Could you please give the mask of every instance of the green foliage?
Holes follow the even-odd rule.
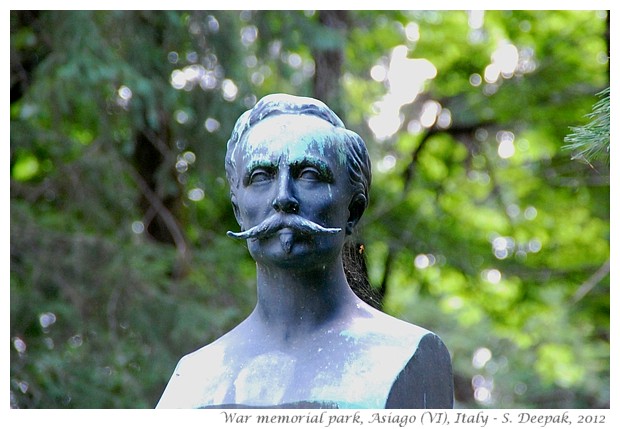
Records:
[[[364,243],[371,284],[385,289],[384,311],[438,332],[453,355],[457,403],[459,407],[588,408],[609,406],[609,165],[594,154],[609,148],[609,89],[607,47],[608,16],[595,11],[489,11],[481,15],[459,11],[347,11],[345,27],[326,27],[321,12],[277,11],[154,12],[16,11],[11,13],[11,304],[11,406],[37,408],[149,408],[155,405],[179,357],[219,337],[249,314],[255,299],[254,265],[244,246],[227,238],[224,231],[236,228],[223,166],[226,143],[237,116],[264,95],[275,91],[315,96],[316,56],[323,51],[340,50],[345,62],[337,77],[340,84],[339,111],[348,127],[363,135],[373,158],[372,203],[362,219],[358,239]],[[590,112],[591,123],[564,136]],[[435,71],[414,85],[421,69]]]
[[[587,117],[592,120],[586,125],[581,127],[571,127],[573,132],[564,139],[569,144],[564,147],[574,152],[573,159],[593,160],[598,159],[609,159],[610,143],[610,87],[598,93],[600,100],[594,104],[592,113],[588,114]]]

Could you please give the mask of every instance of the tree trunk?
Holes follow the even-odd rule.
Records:
[[[342,97],[340,82],[344,58],[343,43],[341,43],[336,49],[316,49],[313,53],[315,64],[314,87],[314,97],[326,103],[335,112],[341,117],[343,113],[343,107],[341,103]],[[348,11],[340,11],[328,10],[326,11],[319,11],[319,22],[329,30],[338,32],[344,38],[348,27]]]

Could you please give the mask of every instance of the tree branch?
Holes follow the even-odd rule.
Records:
[[[583,283],[575,293],[572,298],[572,303],[574,304],[578,302],[596,286],[606,276],[610,273],[610,260],[607,260],[598,270]]]
[[[161,217],[169,231],[170,232],[176,247],[180,254],[184,259],[188,248],[186,241],[179,225],[175,218],[152,189],[148,185],[144,179],[132,168],[128,168],[131,175],[137,184],[140,190],[150,204],[157,212]]]

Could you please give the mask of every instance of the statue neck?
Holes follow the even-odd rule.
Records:
[[[270,331],[270,336],[290,339],[300,335],[306,335],[319,327],[351,310],[359,300],[350,288],[347,282],[341,260],[339,257],[333,264],[308,269],[257,265],[257,293],[258,301],[253,316]]]

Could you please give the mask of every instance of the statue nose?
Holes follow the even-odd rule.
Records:
[[[277,211],[289,214],[295,214],[299,212],[299,203],[292,193],[290,188],[289,177],[282,177],[279,181],[278,186],[277,194],[272,203],[272,207]]]
[[[289,194],[283,195],[278,195],[274,200],[272,204],[273,208],[277,211],[289,214],[295,214],[299,212],[299,203],[293,196]]]

